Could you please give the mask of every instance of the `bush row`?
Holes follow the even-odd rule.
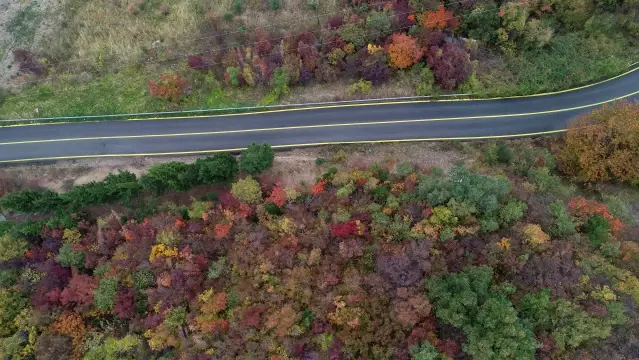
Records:
[[[76,211],[85,206],[109,203],[128,203],[142,192],[147,192],[157,196],[169,191],[185,191],[196,185],[227,183],[233,180],[240,169],[245,172],[252,175],[258,174],[270,167],[274,159],[274,153],[269,144],[260,145],[253,143],[242,153],[239,164],[234,156],[228,153],[220,153],[210,157],[198,159],[192,164],[176,162],[169,162],[152,166],[146,174],[137,179],[136,175],[127,171],[108,175],[104,181],[95,181],[82,185],[76,186],[66,193],[58,194],[50,190],[31,190],[27,189],[9,193],[0,198],[0,209],[28,214],[58,212],[63,214],[67,210]]]

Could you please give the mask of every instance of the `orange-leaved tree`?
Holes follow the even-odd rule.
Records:
[[[616,181],[634,184],[639,184],[639,103],[623,102],[612,105],[607,105],[590,113],[576,119],[569,124],[565,142],[560,148],[558,156],[562,170],[584,182],[607,181]]]
[[[148,84],[149,91],[151,96],[171,101],[176,103],[180,101],[185,92],[187,85],[187,81],[181,77],[176,73],[172,73],[170,74],[162,74],[157,82],[149,81]]]
[[[429,29],[445,29],[449,27],[454,29],[459,26],[459,22],[454,16],[452,12],[447,10],[442,2],[437,10],[432,10],[424,12],[420,17],[422,27]]]
[[[388,53],[390,57],[392,66],[400,69],[404,69],[410,67],[420,60],[424,53],[423,49],[419,47],[415,39],[410,36],[405,34],[395,33],[392,37],[392,42],[388,47]]]

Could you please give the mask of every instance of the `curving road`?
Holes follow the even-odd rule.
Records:
[[[639,100],[639,72],[637,68],[613,79],[579,89],[539,96],[486,100],[429,101],[327,106],[303,109],[293,109],[245,114],[164,119],[21,125],[0,128],[0,163],[99,157],[201,154],[224,150],[238,150],[252,142],[266,142],[276,147],[300,146],[352,142],[469,139],[539,135],[560,132],[572,118],[607,103],[623,99]]]

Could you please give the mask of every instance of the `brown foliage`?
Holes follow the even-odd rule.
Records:
[[[558,156],[562,170],[584,182],[608,181],[613,180],[635,184],[639,184],[639,103],[623,102],[612,105],[607,105],[588,114],[580,117],[570,123],[564,144],[560,149]]]

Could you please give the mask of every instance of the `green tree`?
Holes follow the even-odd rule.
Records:
[[[492,44],[496,44],[498,40],[497,30],[500,28],[501,20],[498,14],[499,11],[497,5],[492,1],[488,3],[477,7],[463,16],[463,21],[461,27],[462,31],[466,33],[468,37],[488,43]]]
[[[555,220],[554,226],[551,230],[551,234],[558,236],[563,236],[563,237],[572,235],[576,233],[576,226],[575,222],[568,214],[566,210],[563,202],[559,200],[554,200],[556,201],[549,205],[549,211]]]
[[[474,324],[465,331],[468,341],[463,346],[464,352],[477,360],[521,359],[521,360],[534,358],[535,351],[539,347],[531,330],[522,324],[511,302],[503,296],[491,296],[480,306]]]
[[[23,239],[14,237],[7,233],[3,234],[5,235],[0,236],[0,261],[5,261],[10,260],[16,258],[23,257],[25,253],[28,249],[28,243]]]
[[[597,214],[598,215],[591,216],[584,227],[584,229],[587,234],[591,244],[594,248],[598,248],[609,240],[609,233],[611,226],[609,222],[601,215]]]
[[[424,341],[422,344],[414,346],[410,348],[409,353],[411,357],[411,360],[443,360],[442,354],[430,343],[428,341]]]
[[[64,202],[57,193],[49,190],[38,191],[28,190],[21,190],[21,191],[9,193],[0,198],[0,207],[1,209],[24,213],[51,212],[59,209],[65,205]]]
[[[139,359],[141,354],[140,354],[142,342],[139,336],[129,334],[123,338],[119,339],[111,337],[107,338],[102,344],[90,348],[84,356],[83,360],[132,360]]]
[[[73,244],[63,244],[59,251],[59,253],[56,258],[56,261],[61,265],[67,267],[74,267],[78,269],[82,268],[84,265],[84,252],[80,251],[73,250]]]
[[[385,11],[373,11],[369,13],[366,19],[366,25],[368,34],[367,38],[369,42],[375,42],[380,39],[384,39],[389,36],[392,32],[391,26],[391,20],[389,12]]]
[[[503,206],[499,210],[499,218],[502,225],[507,226],[511,225],[516,222],[523,218],[524,214],[528,207],[526,203],[517,200],[513,200],[508,202]]]
[[[98,310],[110,312],[114,307],[114,303],[117,291],[118,282],[118,278],[114,277],[108,277],[101,279],[98,288],[94,292],[94,304]]]
[[[16,325],[14,324],[14,320],[19,313],[27,306],[28,300],[22,296],[19,292],[12,290],[0,289],[0,337],[4,337],[9,336],[16,331]]]
[[[260,145],[252,143],[241,153],[240,169],[252,175],[258,174],[266,170],[272,165],[274,158],[274,153],[270,145],[265,143]]]
[[[238,171],[238,163],[234,156],[228,153],[220,153],[214,155],[214,156],[196,160],[195,164],[198,174],[198,179],[200,183],[209,184],[223,183],[231,181],[236,175]]]
[[[478,267],[468,267],[459,273],[433,277],[425,283],[429,298],[435,307],[435,314],[443,322],[461,328],[468,340],[463,347],[464,351],[475,359],[481,360],[514,359],[532,359],[538,346],[530,329],[526,327],[519,317],[511,302],[506,298],[506,294],[515,291],[511,286],[491,287],[493,272],[492,268],[485,266]]]

